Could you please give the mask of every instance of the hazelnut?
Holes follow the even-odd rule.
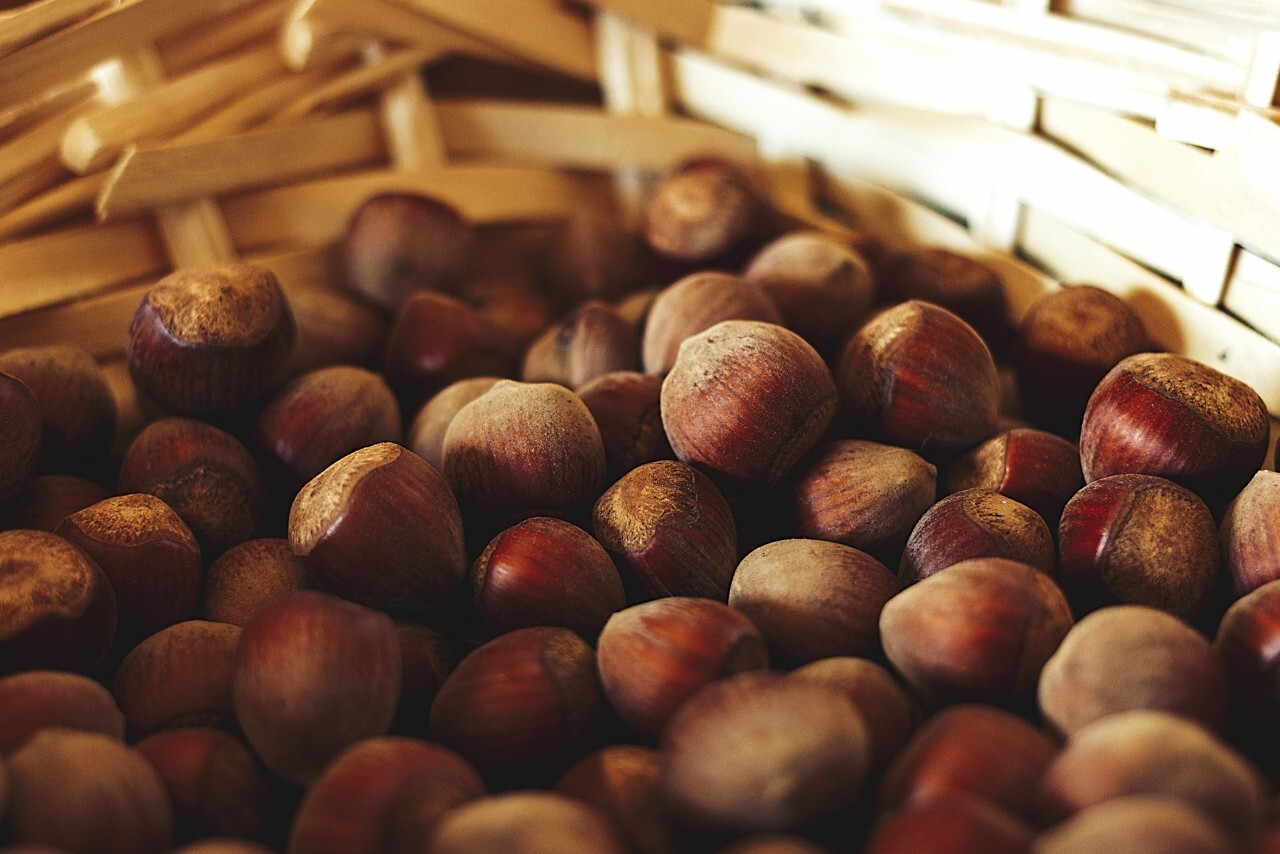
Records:
[[[972,488],[991,489],[1030,508],[1040,514],[1052,532],[1056,532],[1063,507],[1084,484],[1078,448],[1072,443],[1055,434],[1031,428],[1018,428],[1005,431],[979,445],[948,466],[945,479],[946,493],[953,493]]]
[[[575,389],[598,376],[614,371],[637,370],[640,365],[640,342],[635,330],[610,306],[601,302],[583,302],[559,322],[551,326],[532,342],[525,354],[521,375],[525,382],[554,382]]]
[[[709,478],[687,464],[672,460],[643,464],[624,475],[598,498],[593,510],[593,529],[598,540],[609,550],[616,553],[647,590],[657,596],[701,596],[724,601],[737,560],[735,520],[727,502]]]
[[[603,546],[582,529],[567,522],[549,517],[534,517],[518,523],[495,536],[471,567],[470,576],[473,607],[486,631],[492,635],[528,626],[561,626],[572,629],[584,638],[595,638],[611,614],[627,605],[620,575]]]
[[[54,531],[79,548],[95,561],[110,581],[117,600],[119,630],[128,636],[142,638],[193,615],[200,591],[202,573],[200,549],[195,536],[174,510],[154,495],[135,493],[105,499],[64,519]]]
[[[1237,710],[1248,722],[1261,725],[1269,742],[1274,740],[1272,736],[1276,722],[1280,721],[1280,682],[1276,678],[1276,657],[1280,652],[1280,582],[1268,582],[1236,600],[1227,610],[1220,621],[1213,644],[1214,650],[1226,666]]]
[[[739,840],[718,850],[718,854],[823,854],[830,849],[804,837],[788,834],[757,834]]]
[[[111,694],[102,684],[84,675],[58,670],[27,670],[0,678],[0,757],[18,749],[34,734],[44,728],[52,726],[98,732],[123,741],[125,733],[125,718]]]
[[[1173,616],[1152,608],[1134,605],[1105,607],[1081,619],[1067,634],[1042,671],[1038,688],[1039,705],[1045,720],[1067,736],[1104,717],[1119,712],[1140,709],[1158,710],[1183,715],[1216,730],[1226,724],[1229,694],[1225,667],[1204,636]]]
[[[349,286],[354,292],[385,309],[396,310],[416,291],[423,289],[455,291],[460,288],[470,263],[473,237],[470,225],[449,205],[436,199],[412,193],[382,193],[366,199],[352,215],[342,242],[343,269]]]
[[[211,837],[195,841],[174,850],[172,854],[275,854],[275,850],[259,843],[248,840],[231,837]]]
[[[846,811],[855,804],[870,771],[872,750],[864,720],[835,688],[766,671],[739,674],[708,684],[678,707],[662,734],[661,784],[672,815],[685,825],[702,832],[735,833],[801,830]]]
[[[674,456],[661,421],[660,394],[662,378],[634,371],[614,371],[597,377],[578,388],[577,392],[597,423],[604,445],[609,483],[640,465]]]
[[[461,408],[486,392],[500,379],[486,376],[468,378],[454,382],[437,392],[423,405],[414,418],[407,432],[406,445],[439,471],[444,471],[443,445],[448,426]]]
[[[791,491],[791,514],[796,535],[839,542],[865,551],[887,565],[896,567],[910,531],[936,500],[937,467],[909,449],[862,440],[838,440],[820,446],[799,471]]]
[[[941,248],[927,248],[907,252],[894,260],[885,278],[882,297],[885,301],[895,303],[916,300],[932,303],[950,311],[971,325],[994,352],[1002,353],[1007,349],[1011,333],[1007,317],[1007,304],[1004,285],[996,271],[980,260]]]
[[[629,607],[611,616],[597,642],[600,681],[604,694],[620,719],[645,739],[656,739],[675,710],[693,693],[710,682],[741,671],[768,667],[768,653],[764,635],[745,614],[723,603],[696,597],[669,596]]]
[[[1073,623],[1070,608],[1060,589],[1046,574],[1028,565],[1002,558],[978,558],[958,563],[907,588],[886,603],[880,617],[880,634],[886,657],[909,685],[930,705],[969,700],[1021,704],[1032,697],[1043,666]]]
[[[243,627],[266,602],[283,594],[307,588],[310,584],[301,561],[292,553],[288,540],[283,538],[249,540],[231,548],[211,564],[204,574],[203,594],[200,599],[201,617],[206,620],[229,623]]]
[[[430,712],[429,731],[432,739],[452,749],[471,762],[488,782],[508,786],[550,781],[594,745],[603,706],[593,649],[568,628],[532,627],[511,631],[477,648],[461,660],[442,685]]]
[[[108,490],[99,483],[79,476],[52,474],[32,478],[18,494],[0,528],[23,528],[51,532],[68,516],[110,496]]]
[[[645,372],[663,377],[671,371],[683,342],[725,320],[751,320],[780,324],[783,319],[761,286],[726,273],[704,270],[681,278],[658,293],[648,311],[641,346],[641,356]]]
[[[1205,503],[1192,492],[1159,476],[1123,473],[1087,483],[1065,506],[1059,525],[1059,568],[1063,585],[1078,608],[1085,610],[1111,603],[1148,605],[1185,619],[1197,617],[1207,606],[1219,573],[1217,533],[1213,517]]]
[[[1144,353],[1124,358],[1101,380],[1088,402],[1081,428],[1080,453],[1086,482],[1124,473],[1140,473],[1165,477],[1196,493],[1214,507],[1224,505],[1242,489],[1263,464],[1269,444],[1269,416],[1261,397],[1245,383],[1189,358],[1172,354]]]
[[[638,854],[664,854],[675,848],[675,832],[663,802],[660,783],[660,753],[654,748],[637,745],[618,744],[605,747],[588,754],[567,770],[555,784],[554,791],[586,803],[598,809],[612,820],[630,849]]]
[[[1045,832],[1035,842],[1035,854],[1074,854],[1085,851],[1095,854],[1129,854],[1136,851],[1169,852],[1179,854],[1229,854],[1239,849],[1201,810],[1174,798],[1150,795],[1134,795],[1106,801],[1081,812]]]
[[[163,406],[182,414],[201,416],[221,415],[241,410],[263,398],[284,375],[297,333],[289,304],[274,273],[264,268],[241,263],[223,266],[181,269],[160,280],[144,297],[133,318],[129,331],[127,353],[130,372],[140,392]]]
[[[907,539],[898,574],[903,584],[909,584],[931,576],[957,563],[974,558],[993,557],[1006,558],[1027,564],[1051,574],[1056,560],[1052,535],[1044,519],[1029,507],[999,493],[985,488],[973,488],[945,497],[923,514]]]
[[[813,661],[792,671],[792,677],[819,681],[841,691],[864,717],[873,750],[875,770],[882,771],[897,754],[924,718],[924,712],[902,683],[885,667],[867,658],[836,656]]]
[[[441,686],[453,667],[453,655],[448,638],[428,626],[411,622],[396,622],[396,636],[400,647],[402,671],[400,695],[392,731],[399,734],[414,735],[425,734],[430,707]]]
[[[299,375],[332,365],[351,365],[371,368],[380,364],[383,356],[389,325],[377,311],[333,290],[309,289],[288,294],[297,329],[297,339],[289,365],[289,375]]]
[[[907,804],[883,817],[873,828],[866,849],[866,854],[898,854],[902,852],[946,851],[950,854],[1025,854],[1030,851],[1034,833],[1029,825],[996,805],[981,799],[954,793],[947,793]]]
[[[372,607],[424,613],[442,602],[462,583],[467,567],[460,511],[452,492],[439,473],[421,458],[397,444],[381,443],[349,453],[307,483],[295,498],[289,516],[289,541],[294,554],[300,558],[312,582],[319,588]]]
[[[26,384],[38,401],[43,423],[41,450],[41,468],[46,471],[81,473],[100,463],[107,453],[115,433],[117,416],[115,401],[101,367],[87,351],[71,344],[12,349],[0,354],[0,371],[12,375]]]
[[[40,457],[43,427],[43,419],[37,398],[21,380],[9,374],[0,372],[0,423],[0,508],[4,508],[23,490],[35,469]]]
[[[843,348],[835,373],[843,408],[856,427],[885,442],[918,450],[926,456],[962,452],[997,433],[997,406],[1000,395],[997,374],[990,350],[974,329],[950,311],[929,303],[913,300],[888,309],[861,327]]]
[[[627,849],[607,817],[591,806],[561,794],[537,791],[517,791],[477,798],[447,813],[435,828],[427,848],[434,854],[541,854],[545,852],[592,852],[596,854],[623,854]]]
[[[817,441],[831,422],[836,410],[836,388],[826,364],[806,341],[783,327],[766,323],[730,320],[718,324],[684,342],[672,370],[663,383],[660,397],[662,420],[671,446],[680,460],[702,468],[732,487],[750,491],[774,486]]]
[[[523,350],[552,325],[559,312],[528,270],[523,269],[514,273],[502,272],[475,278],[468,284],[462,298],[475,307],[482,318],[489,323],[515,348]]]
[[[547,246],[542,262],[542,276],[548,290],[563,302],[574,303],[587,299],[613,299],[629,291],[638,279],[638,241],[612,198],[599,195],[585,195],[568,213],[567,217],[559,223]]]
[[[1233,594],[1238,598],[1270,581],[1280,578],[1280,544],[1273,540],[1280,528],[1280,473],[1260,469],[1228,506],[1218,531],[1223,565],[1230,582]]]
[[[786,539],[762,545],[743,558],[733,575],[728,604],[747,615],[763,633],[771,649],[785,662],[803,663],[838,655],[875,656],[880,650],[878,622],[883,605],[902,589],[898,580],[885,566],[863,551],[841,544],[811,539]]]
[[[303,785],[311,784],[337,755],[359,739],[384,734],[392,723],[400,690],[401,671],[400,650],[392,622],[385,614],[317,591],[302,591],[285,595],[265,605],[245,627],[235,659],[232,686],[235,712],[248,742],[270,770],[286,780]]]
[[[20,529],[0,532],[0,674],[20,670],[45,668],[87,671],[101,662],[115,635],[117,623],[117,603],[108,578],[92,560],[68,541],[51,533]]]

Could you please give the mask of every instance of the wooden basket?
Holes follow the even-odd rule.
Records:
[[[479,226],[560,220],[607,179],[632,209],[652,176],[695,154],[718,153],[760,165],[782,210],[795,220],[829,230],[855,226],[895,246],[940,245],[983,258],[1002,273],[1015,321],[1038,296],[1061,281],[1090,281],[1123,295],[1137,308],[1157,342],[1247,381],[1280,414],[1280,170],[1280,132],[1274,108],[1280,65],[1280,22],[1240,0],[1199,18],[1154,0],[1115,3],[958,0],[816,0],[751,7],[703,0],[589,0],[584,8],[547,0],[257,0],[40,0],[0,15],[0,348],[74,340],[107,364],[126,414],[137,410],[121,360],[127,323],[148,284],[177,267],[238,257],[271,266],[289,290],[342,287],[333,248],[355,206],[374,191],[406,187],[444,198]],[[434,85],[462,60],[556,81],[535,99],[502,82],[494,92],[433,97]]]

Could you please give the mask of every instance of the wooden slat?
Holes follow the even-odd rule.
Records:
[[[91,175],[75,177],[61,182],[46,192],[32,198],[0,217],[0,242],[58,223],[74,215],[91,213],[96,198],[106,177],[105,173],[96,173]]]
[[[1233,314],[1274,341],[1280,342],[1280,267],[1274,263],[1247,251],[1240,251],[1223,302],[1224,307]]]
[[[434,56],[434,50],[414,47],[397,50],[375,65],[367,65],[353,68],[329,79],[312,89],[277,113],[271,120],[276,124],[288,124],[323,109],[337,107],[389,86],[401,79],[404,74],[429,62]]]
[[[170,75],[177,76],[234,51],[265,40],[274,39],[288,5],[288,0],[260,0],[247,9],[237,11],[220,19],[202,24],[190,31],[179,32],[157,42],[155,46],[164,68]]]
[[[0,316],[0,338],[7,347],[41,346],[58,343],[74,342],[100,361],[116,359],[123,355],[128,326],[143,296],[152,283],[147,282],[114,290],[106,294],[10,316]]]
[[[59,145],[66,131],[74,122],[93,111],[95,107],[88,103],[82,102],[74,105],[67,110],[46,120],[18,137],[0,146],[0,213],[6,213],[30,195],[29,184],[32,170],[43,165],[52,167],[52,177],[66,174],[66,170],[58,161]],[[48,173],[50,169],[46,168],[42,172]]]
[[[70,82],[64,86],[48,90],[20,103],[0,107],[0,141],[11,142],[21,134],[31,131],[42,123],[60,115],[64,115],[79,105],[90,103],[97,95],[98,87],[90,78],[84,78]]]
[[[25,5],[14,11],[0,14],[0,57],[7,55],[40,39],[118,2],[118,0],[39,0]]]
[[[315,68],[290,75],[256,88],[205,117],[197,120],[186,129],[170,137],[173,142],[189,142],[212,139],[241,132],[274,117],[291,104],[309,96],[311,92],[339,74],[339,68]]]

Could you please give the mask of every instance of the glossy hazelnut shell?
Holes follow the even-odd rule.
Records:
[[[37,398],[43,422],[43,435],[41,443],[42,470],[78,473],[98,464],[108,451],[116,430],[116,404],[101,367],[87,351],[72,345],[17,348],[0,353],[0,371],[21,379]]]
[[[1280,473],[1261,469],[1227,507],[1218,531],[1223,565],[1233,593],[1237,598],[1267,583],[1280,577]]]
[[[728,273],[710,270],[690,274],[674,282],[658,293],[648,311],[641,346],[641,355],[645,373],[663,376],[669,373],[677,358],[682,342],[725,320],[751,320],[781,324],[782,317],[761,286]]]
[[[17,749],[39,730],[52,726],[98,732],[123,741],[125,734],[125,718],[110,692],[99,682],[87,676],[62,670],[26,670],[0,678],[0,757]]]
[[[1056,532],[1061,512],[1067,502],[1084,484],[1078,447],[1073,443],[1055,434],[1031,428],[1016,428],[997,434],[946,467],[945,492],[952,493],[971,488],[989,488],[1036,511],[1045,520],[1051,532]]]
[[[956,314],[973,327],[993,351],[1002,352],[1008,348],[1011,332],[1006,316],[1007,306],[1004,284],[994,269],[977,259],[940,248],[926,248],[905,253],[892,264],[884,280],[883,297],[887,302],[901,302],[914,299],[936,304]]]
[[[614,371],[638,370],[640,366],[640,339],[633,327],[617,313],[613,307],[601,302],[586,302],[578,306],[558,323],[552,325],[533,341],[525,353],[520,377],[527,382],[554,382],[576,389],[598,376]]]
[[[976,488],[958,492],[939,501],[923,514],[909,535],[898,570],[899,578],[905,585],[928,577],[964,560],[987,557],[1006,558],[1028,564],[1046,573],[1054,571],[1055,551],[1052,535],[1043,518],[1029,507],[992,490]]]

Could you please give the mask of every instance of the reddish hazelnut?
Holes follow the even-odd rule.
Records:
[[[459,289],[469,266],[473,238],[470,226],[452,207],[434,198],[410,193],[383,193],[366,199],[351,217],[342,244],[343,267],[348,285],[356,293],[385,309],[396,310],[414,291],[425,289],[452,291]]]
[[[834,688],[769,672],[742,673],[711,683],[690,697],[673,714],[662,735],[662,787],[673,815],[682,823],[700,831],[737,833],[800,830],[849,810],[857,800],[870,772],[872,751],[863,717]]]
[[[1032,422],[1065,436],[1077,436],[1089,396],[1108,371],[1126,357],[1152,349],[1152,345],[1139,316],[1122,298],[1092,285],[1067,286],[1049,292],[1033,303],[1020,322],[1013,355],[1019,396]]]
[[[385,734],[392,721],[400,691],[401,671],[400,650],[392,621],[383,613],[316,591],[302,591],[284,596],[265,605],[244,630],[235,660],[232,688],[236,715],[248,741],[269,769],[284,779],[304,785],[312,783],[338,754],[361,738]]]
[[[974,488],[991,489],[1030,508],[1040,514],[1052,532],[1056,532],[1063,507],[1084,484],[1078,448],[1072,443],[1054,434],[1030,428],[1017,428],[1003,432],[981,444],[948,466],[945,481],[948,494]]]
[[[926,455],[956,453],[970,448],[996,433],[999,382],[990,350],[974,329],[950,311],[929,303],[913,300],[885,310],[858,330],[842,351],[835,373],[842,404],[855,426],[888,443],[916,449]]]
[[[27,670],[0,678],[0,756],[6,755],[21,747],[34,734],[44,728],[52,726],[98,732],[123,741],[125,733],[125,718],[111,694],[102,684],[84,675],[58,670]]]
[[[109,854],[159,854],[169,849],[172,840],[173,818],[168,793],[152,766],[135,750],[104,734],[51,727],[39,733],[7,759],[12,786],[8,838],[17,843],[42,843],[70,851]]]
[[[869,265],[861,255],[835,237],[817,231],[798,231],[779,237],[762,248],[751,261],[742,276],[745,280],[759,284],[778,309],[783,324],[799,334],[820,351],[824,352],[839,344],[841,340],[867,313],[875,296],[875,285]]]
[[[532,342],[525,354],[521,376],[526,382],[554,382],[576,389],[596,377],[614,371],[639,369],[640,340],[634,329],[610,305],[593,301],[581,304],[558,323],[553,325]]]
[[[202,619],[228,623],[243,627],[265,603],[278,596],[308,587],[309,583],[302,563],[292,552],[287,538],[250,539],[228,550],[205,570],[203,592],[200,603]]]
[[[253,841],[231,837],[211,837],[195,841],[174,850],[172,854],[276,854],[275,849],[269,847]]]
[[[1022,562],[1048,573],[1054,569],[1055,553],[1052,535],[1044,519],[1029,507],[990,489],[976,488],[955,493],[937,502],[920,518],[907,540],[899,568],[899,578],[906,585],[933,575],[957,563],[974,558],[999,557]]]
[[[40,458],[43,424],[39,401],[24,382],[9,374],[0,372],[0,508],[7,506],[25,487]]]
[[[1188,620],[1200,614],[1207,605],[1218,577],[1219,563],[1216,526],[1207,505],[1191,491],[1161,477],[1141,474],[1122,474],[1096,480],[1082,488],[1065,506],[1059,525],[1059,567],[1063,584],[1077,607],[1086,610],[1105,604],[1118,603],[1148,605]]]
[[[702,598],[670,596],[630,607],[611,616],[598,640],[598,662],[601,685],[610,704],[621,720],[642,737],[656,740],[674,711],[693,693],[710,682],[744,670],[765,668],[769,663],[765,637],[745,614],[725,604]]]
[[[908,252],[898,257],[891,266],[884,281],[882,298],[893,303],[915,300],[929,302],[949,310],[972,326],[994,352],[1002,352],[1007,348],[1011,332],[1007,319],[1007,302],[1003,283],[996,271],[980,260],[940,248],[928,248]]]
[[[414,774],[400,786],[387,804],[383,817],[384,837],[388,854],[414,854],[427,850],[431,835],[440,821],[457,807],[488,794],[484,782],[475,768],[455,753],[437,745],[431,745],[436,757],[435,766],[426,773]]]
[[[564,220],[559,223],[547,246],[542,265],[542,277],[549,291],[568,304],[588,299],[613,299],[631,289],[638,279],[638,243],[636,236],[624,221],[622,213],[612,199],[589,194],[573,206]]]
[[[631,850],[639,854],[664,854],[675,848],[674,830],[667,814],[660,787],[660,754],[656,749],[637,745],[611,745],[588,754],[564,773],[555,785],[555,791],[594,806],[611,819]]]
[[[836,408],[836,390],[829,369],[812,347],[796,334],[776,325],[750,321],[725,321],[685,341],[661,391],[662,421],[672,448],[682,461],[701,467],[730,485],[748,490],[773,487],[812,446],[832,422]]]
[[[791,672],[792,677],[816,680],[839,690],[849,699],[863,716],[873,748],[875,769],[883,770],[903,746],[924,718],[923,710],[901,682],[885,667],[869,659],[844,656],[819,659],[802,666]]]
[[[236,736],[219,729],[193,727],[167,730],[150,735],[137,743],[136,750],[156,771],[163,782],[173,804],[176,836],[180,839],[222,835],[266,842],[270,838],[273,824],[271,781],[247,746]]]
[[[528,626],[561,626],[572,629],[584,638],[595,638],[611,614],[627,605],[620,575],[603,546],[579,527],[555,518],[535,517],[518,523],[495,536],[471,567],[470,576],[473,607],[487,632],[493,635]]]
[[[1056,744],[1042,731],[1015,714],[991,706],[966,704],[949,707],[936,713],[919,728],[888,767],[878,791],[878,807],[885,812],[913,803],[923,803],[950,796],[967,796],[992,805],[1029,820],[1036,818],[1035,789],[1056,751]]]
[[[288,294],[297,329],[297,339],[289,366],[289,375],[298,375],[333,365],[352,365],[371,368],[381,363],[389,326],[377,311],[336,291],[316,288]]]
[[[500,379],[486,376],[460,380],[445,387],[431,397],[420,409],[409,427],[406,438],[408,447],[428,462],[439,471],[444,471],[443,445],[448,426],[461,408],[486,392]]]
[[[1262,726],[1268,742],[1273,742],[1276,723],[1280,721],[1280,681],[1276,658],[1280,653],[1280,582],[1268,582],[1236,600],[1227,610],[1219,623],[1213,646],[1215,652],[1226,666],[1232,691],[1236,699],[1235,708],[1247,722]]]
[[[1109,715],[1075,732],[1049,765],[1040,781],[1038,796],[1046,817],[1056,820],[1118,797],[1153,794],[1173,796],[1206,812],[1223,830],[1238,837],[1258,828],[1264,809],[1264,787],[1262,777],[1248,762],[1198,724],[1180,716],[1157,711],[1139,710]]]
[[[446,432],[444,444],[444,472],[464,508],[482,518],[505,524],[534,515],[572,516],[585,510],[604,487],[605,467],[604,450],[600,433],[588,409],[575,393],[557,384],[499,381],[487,392],[458,411]]]
[[[1216,730],[1225,726],[1230,692],[1224,664],[1203,635],[1173,616],[1155,609],[1139,606],[1113,606],[1093,612],[1074,625],[1042,671],[1038,688],[1039,707],[1046,722],[1068,736],[1094,721],[1122,711],[1149,709],[1184,715]]]
[[[43,423],[41,450],[41,468],[45,470],[77,472],[100,463],[110,447],[116,428],[116,404],[102,369],[91,355],[80,347],[68,344],[13,349],[0,354],[0,372],[8,373],[25,383],[38,400]]]
[[[198,538],[207,558],[255,536],[263,514],[264,486],[258,467],[245,446],[229,433],[204,422],[186,418],[164,418],[152,422],[138,434],[128,448],[120,469],[117,486],[120,493],[150,493],[172,507]]]
[[[1239,597],[1267,583],[1280,577],[1280,519],[1280,473],[1261,469],[1228,506],[1218,531],[1223,565],[1235,596]]]
[[[829,848],[804,837],[791,834],[753,834],[718,850],[717,854],[824,854]]]
[[[820,446],[798,473],[791,494],[791,514],[796,535],[838,542],[863,550],[890,566],[896,566],[910,531],[935,501],[937,468],[909,449],[862,440],[840,440]]]
[[[691,274],[666,287],[655,298],[648,311],[641,348],[641,354],[645,372],[661,376],[671,371],[683,342],[725,320],[750,320],[781,324],[782,317],[761,286],[729,274],[712,271],[704,271]]]
[[[183,269],[164,277],[144,297],[130,325],[127,353],[130,372],[141,393],[178,413],[201,416],[218,415],[241,410],[264,397],[282,377],[295,342],[296,328],[289,304],[274,274],[265,268],[240,263],[226,266]]]
[[[368,606],[422,613],[443,602],[462,582],[467,567],[460,512],[452,493],[439,473],[414,453],[388,442],[353,451],[307,483],[294,499],[289,518],[289,541],[294,554],[300,558],[315,586]]]
[[[929,852],[951,854],[1028,854],[1032,849],[1033,831],[1030,825],[997,806],[982,799],[951,793],[908,804],[884,816],[873,828],[865,850],[867,854],[902,854],[906,852]]]
[[[510,786],[552,780],[591,746],[598,730],[603,703],[596,671],[596,654],[583,640],[567,628],[533,627],[515,630],[486,643],[462,659],[443,684],[430,711],[430,737],[464,756],[491,783]]]
[[[270,460],[286,473],[285,478],[290,484],[301,485],[350,452],[381,442],[398,442],[402,439],[401,412],[394,394],[380,375],[354,366],[339,365],[320,369],[295,378],[275,395],[259,413],[254,426],[254,443]]]
[[[732,268],[738,266],[765,239],[772,226],[772,211],[750,177],[736,165],[720,159],[706,158],[691,162],[665,177],[647,200],[642,217],[641,232],[646,245],[670,267],[687,269]]]
[[[908,684],[929,704],[971,700],[1019,704],[1032,698],[1041,670],[1072,624],[1071,610],[1060,589],[1046,574],[1026,564],[1002,558],[979,558],[961,562],[902,591],[884,606],[880,620],[881,639],[887,658]]]
[[[453,667],[453,655],[448,639],[439,632],[425,625],[408,622],[397,622],[396,635],[400,647],[402,671],[400,695],[392,731],[400,734],[417,735],[425,733],[430,707],[441,686]]]
[[[577,392],[597,423],[604,444],[609,483],[642,464],[674,457],[661,421],[660,398],[662,378],[634,371],[615,371],[597,377],[578,388]]]
[[[164,728],[191,726],[233,727],[235,719],[231,690],[235,655],[242,636],[242,628],[228,624],[191,620],[165,628],[142,641],[123,659],[115,675],[113,693],[126,718],[131,739],[137,739]]]
[[[447,813],[434,830],[427,849],[436,854],[534,854],[578,851],[596,854],[623,854],[627,848],[606,816],[593,807],[567,796],[550,792],[519,791],[478,798]]]
[[[360,740],[339,754],[308,790],[295,816],[288,843],[289,854],[384,854],[391,849],[394,813],[405,808],[400,803],[406,790],[419,787],[418,802],[423,804],[422,786],[430,786],[436,794],[435,805],[440,808],[438,818],[451,808],[485,795],[485,786],[477,773],[460,756],[444,747],[411,738],[387,736]]]
[[[68,516],[110,496],[108,490],[97,482],[73,475],[54,475],[40,475],[30,480],[13,502],[9,513],[0,527],[7,528],[23,528],[51,532]]]
[[[65,539],[49,533],[21,529],[0,532],[0,673],[41,668],[87,671],[101,661],[116,634],[117,604],[109,580],[95,562]]]
[[[135,493],[105,499],[68,517],[55,529],[55,533],[77,546],[95,561],[110,581],[116,597],[120,630],[131,636],[144,637],[193,615],[200,591],[202,572],[200,550],[195,536],[174,510],[154,495]]]
[[[1136,851],[1154,851],[1182,854],[1230,854],[1238,849],[1231,839],[1219,829],[1203,811],[1178,799],[1165,796],[1136,795],[1118,798],[1098,804],[1056,825],[1036,839],[1035,854],[1075,854],[1086,851],[1092,854],[1129,854]]]
[[[762,545],[744,557],[733,574],[728,603],[748,616],[763,633],[772,651],[785,662],[803,663],[838,655],[877,656],[880,648],[878,622],[883,605],[902,589],[898,579],[885,566],[863,551],[841,544],[811,539],[786,539]]]
[[[1214,506],[1223,505],[1242,489],[1263,464],[1269,444],[1269,416],[1262,398],[1245,383],[1189,358],[1173,354],[1145,353],[1125,358],[1102,379],[1089,400],[1081,428],[1080,453],[1086,482],[1124,473],[1141,473],[1164,477],[1186,487]]]
[[[598,498],[593,511],[593,529],[598,540],[609,550],[619,555],[648,591],[657,596],[700,596],[725,600],[736,562],[736,533],[733,515],[723,496],[706,475],[683,463],[672,460],[641,465],[624,475]]]
[[[477,309],[478,313],[518,349],[525,349],[554,322],[559,312],[539,285],[532,278],[526,269],[512,274],[506,272],[475,278],[467,286],[463,298]]]

